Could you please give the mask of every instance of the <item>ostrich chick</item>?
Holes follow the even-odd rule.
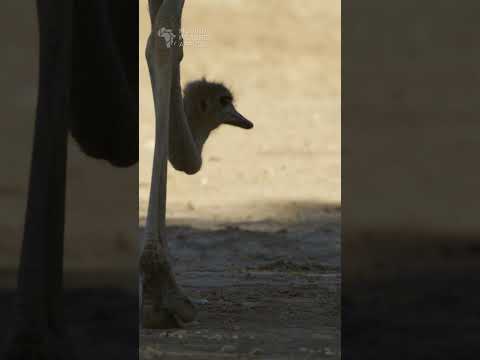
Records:
[[[185,87],[184,94],[184,108],[191,130],[201,153],[203,146],[211,132],[223,124],[231,125],[245,129],[252,129],[253,123],[248,120],[239,113],[234,106],[234,98],[232,93],[226,86],[221,83],[210,82],[204,79],[192,82]]]
[[[212,131],[224,124],[239,127],[245,129],[251,129],[254,124],[240,114],[236,109],[234,105],[234,97],[232,93],[226,86],[221,83],[211,82],[204,79],[189,82],[184,89],[183,100],[184,110],[189,129],[194,142],[194,147],[193,151],[187,151],[185,146],[172,146],[170,153],[170,161],[177,170],[184,171],[190,174],[198,172],[201,166],[201,154],[204,145]],[[195,158],[199,160],[198,166],[184,166],[186,157],[190,159]],[[186,144],[177,138],[174,143]],[[184,131],[179,131],[174,135],[184,134]],[[189,163],[195,163],[192,159]]]

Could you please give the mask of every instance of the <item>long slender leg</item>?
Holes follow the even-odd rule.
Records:
[[[148,3],[150,18],[152,26],[154,24],[156,15],[159,13],[160,6],[162,5],[163,1],[164,0],[148,0]]]
[[[146,292],[145,297],[155,297],[150,292],[158,291],[157,297],[168,289],[168,279],[162,276],[159,283],[152,283],[154,273],[165,272],[169,270],[167,247],[165,233],[166,191],[166,185],[168,130],[169,111],[164,102],[159,104],[163,100],[169,99],[170,95],[168,84],[169,80],[168,73],[168,64],[166,60],[163,64],[153,60],[155,51],[155,35],[151,35],[148,41],[147,50],[147,57],[154,96],[155,110],[155,144],[149,203],[144,236],[144,246],[142,250],[142,282]],[[158,78],[164,79],[167,84],[160,85]],[[145,325],[151,322],[144,315]],[[147,317],[153,317],[150,313]],[[148,300],[143,297],[143,301]]]
[[[62,308],[63,237],[64,227],[65,179],[67,144],[67,112],[70,71],[72,0],[37,0],[37,9],[39,22],[40,46],[39,92],[38,99],[25,226],[18,278],[18,287],[16,301],[16,313],[17,321],[8,345],[5,359],[28,358],[67,358],[66,352],[71,351],[63,340],[64,335]]]
[[[145,298],[150,296],[153,303],[151,312],[142,316],[145,327],[168,327],[176,325],[169,315],[173,315],[178,320],[187,322],[193,320],[195,313],[193,305],[182,293],[176,283],[175,278],[168,261],[168,248],[165,235],[166,174],[167,168],[170,115],[170,109],[172,86],[173,63],[178,60],[178,49],[166,47],[164,42],[156,33],[157,28],[164,27],[178,31],[181,14],[180,0],[165,0],[159,8],[148,43],[146,54],[149,67],[154,98],[156,121],[154,160],[149,204],[141,262],[141,269],[142,273],[141,284],[144,295],[141,300],[146,302]]]
[[[149,10],[151,21],[152,26],[158,25],[158,22],[156,22],[156,17],[160,15],[163,17],[167,16],[177,22],[178,27],[180,27],[182,12],[184,6],[185,0],[148,0]],[[162,11],[159,9],[162,8]]]
[[[183,46],[174,46],[169,49],[169,56],[168,61],[171,66],[171,82],[170,107],[169,136],[169,158],[170,162],[177,170],[192,174],[197,172],[201,169],[202,161],[200,151],[194,139],[185,114],[183,100],[180,78],[180,63],[183,58]],[[152,25],[152,33],[154,33],[163,27],[176,31],[178,37],[181,26],[181,15],[185,0],[164,1],[169,4],[163,4],[163,0],[149,0],[149,8]],[[162,104],[167,106],[167,102]]]

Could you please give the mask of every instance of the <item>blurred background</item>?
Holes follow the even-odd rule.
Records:
[[[479,2],[418,1],[386,2],[374,1],[342,1],[342,218],[342,343],[344,359],[469,359],[479,350],[475,335],[479,326],[471,320],[478,318],[480,233],[478,190],[480,175],[478,168],[479,141],[478,60],[480,53],[477,43],[478,20],[475,16],[480,9]]]
[[[476,197],[480,176],[475,164],[478,151],[478,121],[474,111],[478,103],[476,93],[478,74],[476,57],[478,50],[474,45],[473,30],[476,21],[463,13],[468,10],[445,3],[438,7],[429,2],[419,9],[414,2],[407,2],[378,11],[379,2],[375,0],[359,4],[348,4],[342,14],[345,22],[342,38],[343,49],[342,146],[343,196],[347,199],[343,207],[344,233],[343,245],[344,281],[355,282],[411,276],[432,271],[449,271],[476,265],[480,227]],[[467,7],[478,10],[478,5],[469,2]],[[444,20],[450,22],[453,26],[443,27]],[[434,7],[436,19],[432,18],[430,12]]]
[[[65,314],[72,339],[76,343],[79,357],[92,359],[105,358],[127,359],[136,358],[138,351],[137,241],[138,237],[138,166],[127,169],[116,169],[104,162],[88,158],[80,152],[76,143],[70,139],[68,154],[66,209],[65,248]],[[5,334],[12,329],[12,308],[17,269],[22,239],[27,196],[37,95],[39,50],[37,26],[36,0],[20,1],[9,0],[0,2],[0,100],[0,314],[0,347],[4,345]],[[135,13],[133,19],[138,19]]]
[[[80,152],[75,142],[70,138],[68,158],[65,263],[66,271],[78,281],[102,284],[106,282],[123,283],[132,284],[134,277],[125,275],[136,271],[137,231],[134,220],[137,212],[137,180],[138,166],[127,169],[115,169],[104,162],[88,158]],[[35,0],[20,3],[13,1],[5,1],[0,4],[0,12],[2,55],[0,59],[0,91],[2,102],[0,109],[1,127],[0,138],[2,169],[0,173],[0,228],[2,236],[0,242],[0,273],[4,274],[0,279],[10,286],[14,285],[14,275],[18,261],[22,237],[27,195],[27,189],[33,139],[33,131],[37,94],[38,70],[38,39]],[[115,280],[108,275],[106,280],[102,274],[117,274]]]

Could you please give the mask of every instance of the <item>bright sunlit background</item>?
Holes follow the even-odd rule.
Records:
[[[339,207],[341,199],[340,186],[341,171],[340,76],[340,1],[307,1],[297,2],[273,0],[260,1],[208,0],[187,1],[185,8],[183,24],[186,40],[197,40],[195,44],[185,44],[185,55],[182,65],[182,83],[205,76],[211,80],[222,81],[232,88],[237,98],[237,109],[256,124],[253,130],[247,131],[225,127],[213,134],[204,149],[204,166],[198,174],[189,176],[169,168],[167,206],[167,215],[170,221],[217,221],[305,220],[314,219],[328,207]],[[145,43],[150,30],[147,1],[140,3],[140,222],[144,221],[147,207],[154,145],[154,110],[149,77],[144,55]]]

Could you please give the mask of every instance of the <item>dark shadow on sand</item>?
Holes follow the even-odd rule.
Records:
[[[137,294],[122,289],[106,288],[91,289],[85,288],[83,289],[71,289],[66,291],[65,300],[65,315],[68,322],[70,334],[76,345],[77,354],[79,359],[103,360],[108,359],[120,359],[129,360],[137,358],[138,350],[138,305]],[[12,323],[12,307],[14,296],[14,290],[2,290],[0,292],[0,339],[4,339]]]

